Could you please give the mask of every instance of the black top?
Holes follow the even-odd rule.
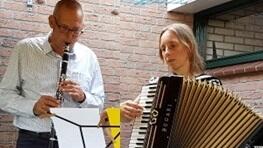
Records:
[[[206,81],[215,85],[221,86],[222,84],[222,82],[217,78],[207,74],[201,74],[197,76],[196,75],[196,80]]]

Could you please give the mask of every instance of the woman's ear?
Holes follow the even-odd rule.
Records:
[[[53,15],[51,15],[48,17],[49,23],[49,25],[53,30],[55,25],[55,20],[53,19],[55,19]]]

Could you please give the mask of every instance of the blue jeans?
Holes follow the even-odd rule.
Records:
[[[16,148],[49,148],[49,142],[50,134],[48,133],[37,133],[29,131],[23,130],[19,130],[19,132],[17,142]],[[53,148],[58,148],[58,143],[56,142],[58,141],[54,142]]]

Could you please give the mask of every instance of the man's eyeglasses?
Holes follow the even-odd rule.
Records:
[[[72,35],[78,36],[82,34],[83,33],[84,33],[83,29],[82,28],[80,29],[81,28],[72,29],[67,26],[62,24],[62,25],[58,23],[56,17],[54,17],[55,21],[56,24],[61,32],[64,33],[72,32],[74,34]]]

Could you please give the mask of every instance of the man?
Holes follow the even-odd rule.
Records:
[[[50,108],[59,106],[80,108],[85,107],[97,107],[102,108],[104,100],[104,91],[102,78],[100,68],[95,54],[88,48],[77,42],[83,31],[84,25],[83,26],[84,15],[80,4],[74,0],[61,0],[56,5],[53,14],[49,16],[49,24],[53,31],[45,37],[29,38],[18,42],[10,58],[9,65],[0,85],[0,108],[15,115],[14,124],[19,130],[17,144],[17,148],[47,148],[48,146],[51,128],[50,112]],[[62,57],[66,45],[70,46],[67,76],[68,78],[59,85],[59,90],[63,92],[64,102],[59,102],[55,96],[60,75]]]

